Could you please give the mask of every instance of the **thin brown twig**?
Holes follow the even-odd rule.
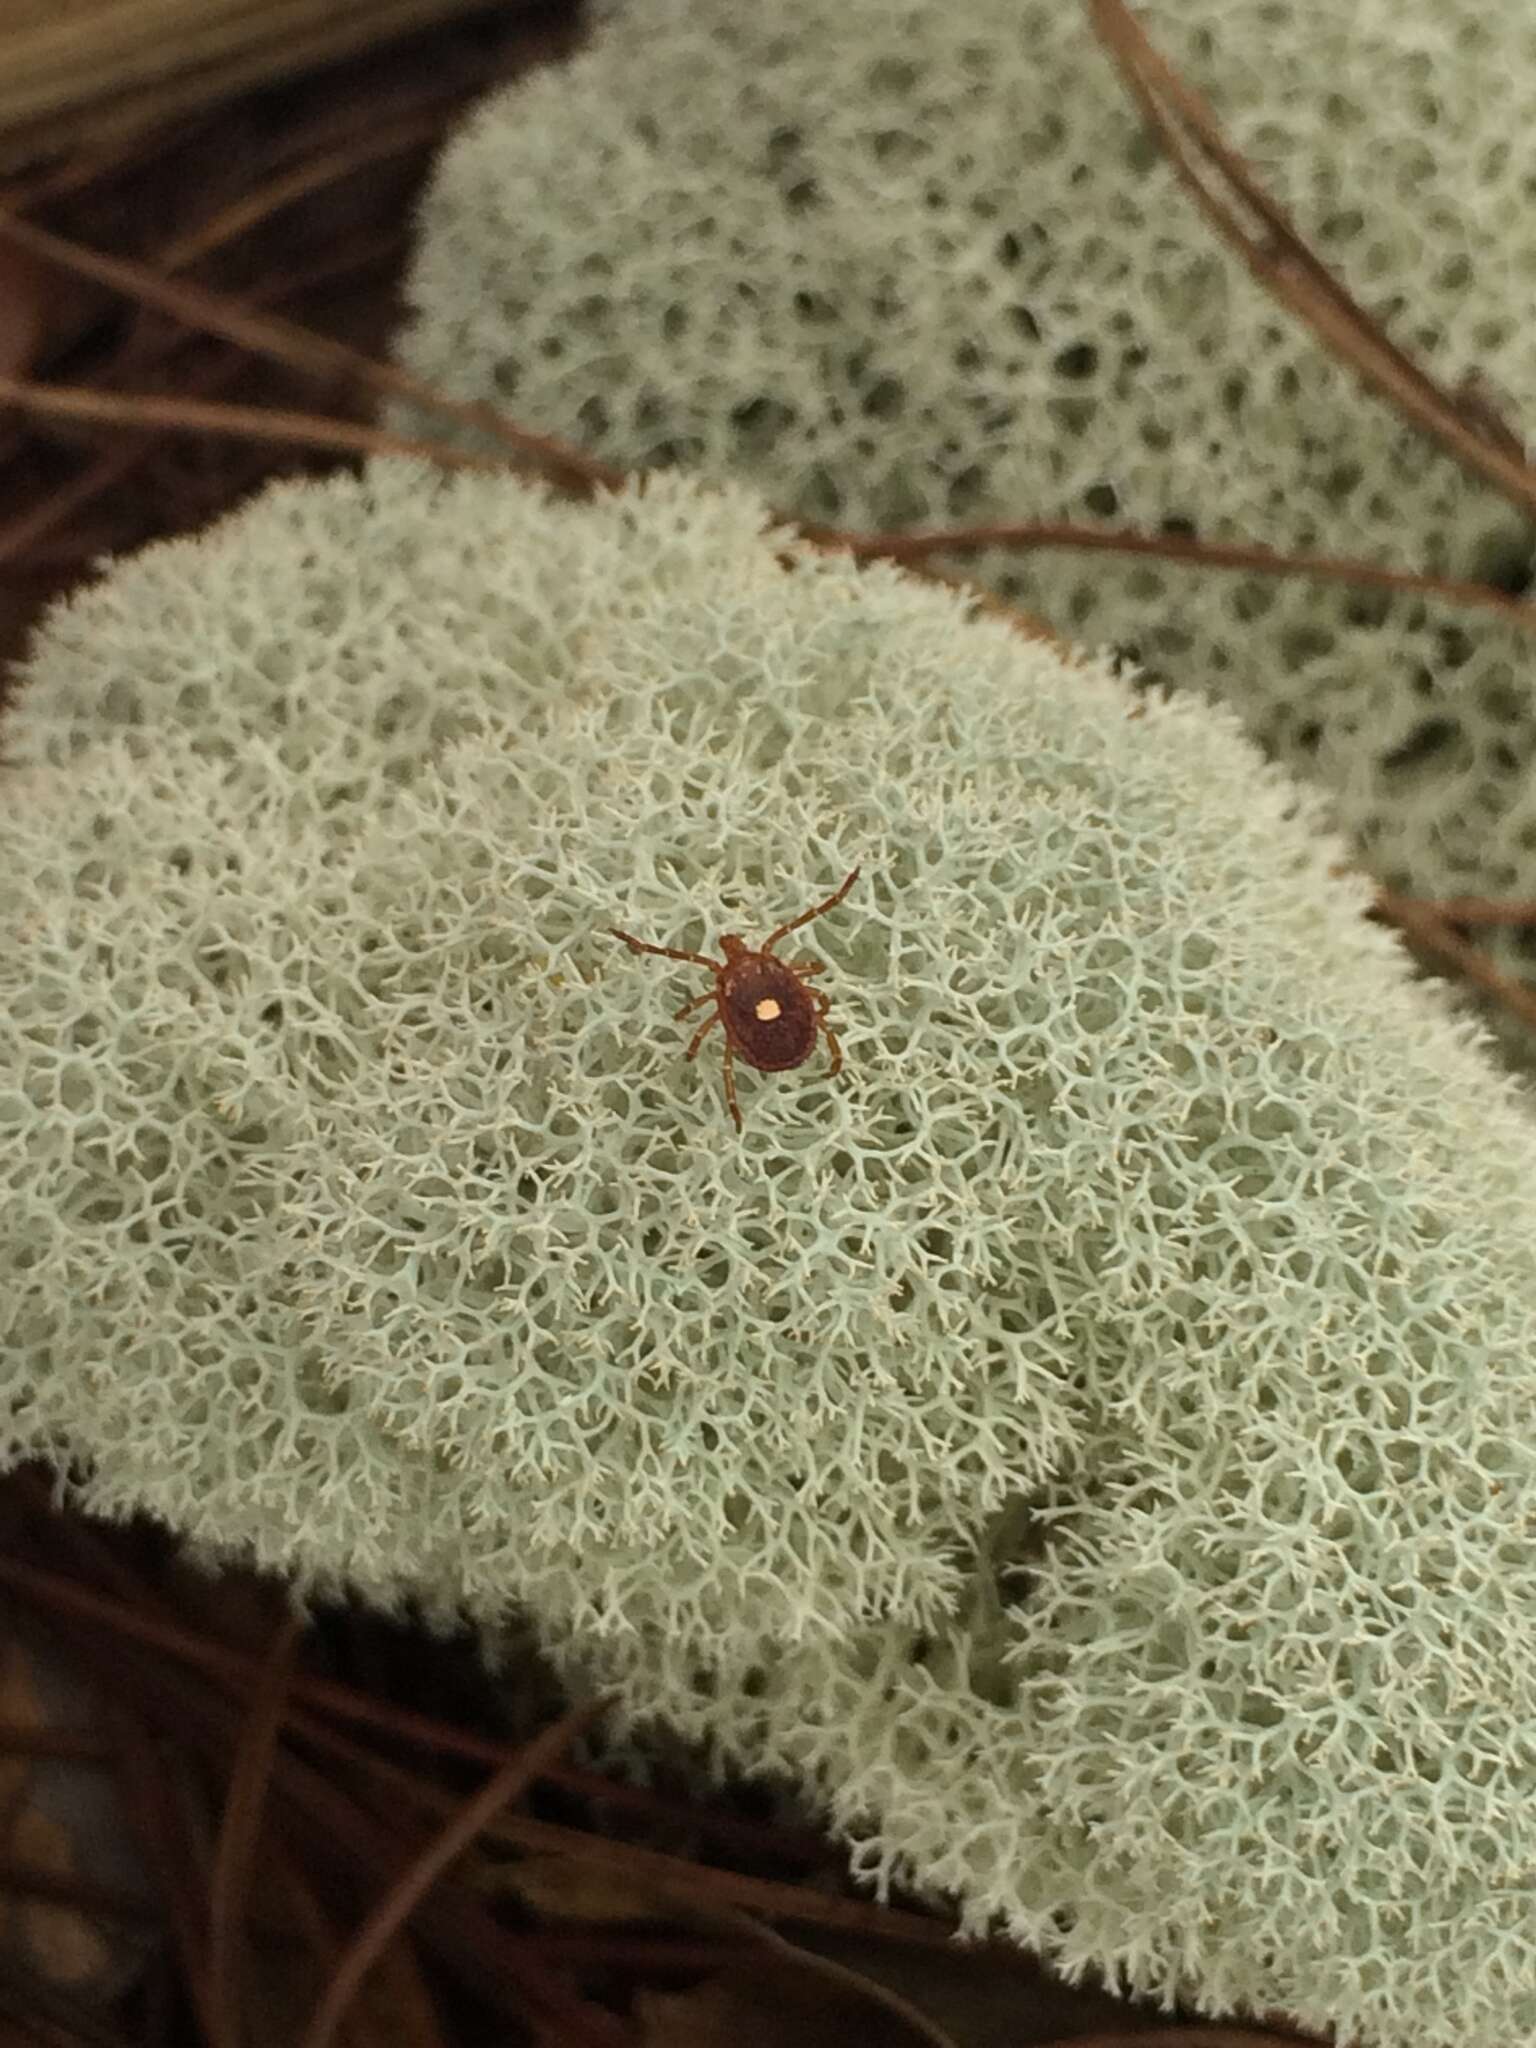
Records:
[[[497,1770],[484,1787],[465,1803],[410,1867],[399,1875],[352,1940],[332,1976],[303,2036],[302,2048],[331,2048],[339,2023],[368,1974],[418,1904],[455,1859],[479,1836],[486,1824],[525,1791],[547,1761],[559,1755],[602,1711],[601,1701],[570,1710]]]
[[[170,249],[156,272],[140,271],[0,214],[0,233],[9,233],[46,261],[72,262],[77,270],[230,337],[266,352],[294,362],[298,350],[313,368],[313,345],[330,352],[330,366],[377,388],[399,389],[419,403],[498,434],[570,483],[574,463],[582,486],[618,487],[624,475],[549,437],[533,436],[495,411],[445,399],[395,368],[286,323],[271,325],[262,344],[246,308],[195,287],[173,287],[193,299],[166,303],[167,271],[202,255],[239,232],[249,218],[236,208],[193,231]],[[848,533],[807,522],[801,530],[818,547],[916,564],[930,554],[986,545],[1026,548],[1052,546],[1109,551],[1268,574],[1305,573],[1321,579],[1434,595],[1451,602],[1492,609],[1524,626],[1536,622],[1536,607],[1484,585],[1333,558],[1287,557],[1257,546],[1196,541],[1182,536],[1111,535],[1061,522],[1002,522],[990,526],[896,535]],[[316,416],[273,413],[241,423],[139,409],[142,424],[202,427],[260,438],[284,438],[290,421],[307,445],[356,450],[352,434],[370,431],[341,424],[341,438],[331,438]],[[360,161],[366,140],[336,150],[320,165],[302,165],[268,187],[256,212],[276,205]],[[446,454],[441,445],[379,439],[372,453]],[[45,387],[32,386],[40,410],[49,406]],[[73,400],[58,392],[57,409],[70,410]]]
[[[1461,399],[1405,353],[1309,248],[1283,209],[1266,193],[1240,155],[1226,142],[1212,108],[1159,54],[1123,0],[1085,0],[1090,20],[1167,152],[1174,171],[1199,206],[1270,294],[1291,309],[1363,382],[1436,441],[1461,464],[1494,485],[1527,514],[1536,513],[1536,467],[1512,453],[1505,440],[1478,427]]]
[[[957,1930],[949,1921],[861,1899],[817,1891],[801,1884],[752,1876],[711,1865],[706,1868],[666,1852],[518,1814],[488,1820],[482,1832],[487,1840],[597,1865],[679,1900],[708,1905],[730,1904],[765,1918],[864,1934],[899,1945],[953,1949]],[[378,1782],[382,1795],[391,1800],[414,1799],[431,1812],[450,1810],[448,1794],[331,1731],[309,1730],[310,1737]],[[1021,1952],[975,1943],[976,1950],[1007,1960]]]
[[[674,1827],[681,1822],[720,1846],[743,1854],[810,1863],[826,1852],[826,1838],[808,1829],[791,1830],[670,1802],[658,1795],[590,1770],[556,1760],[546,1770],[547,1782],[594,1803],[601,1803],[641,1819]],[[374,1728],[400,1742],[494,1766],[516,1754],[507,1743],[460,1728],[387,1701],[373,1699],[335,1681],[305,1676],[295,1686],[295,1697],[307,1707],[355,1726]],[[313,1738],[317,1728],[313,1715],[296,1712],[295,1725]]]
[[[239,1983],[236,1965],[244,1900],[254,1866],[271,1772],[281,1732],[286,1698],[293,1677],[293,1660],[304,1625],[299,1617],[290,1613],[279,1621],[235,1756],[213,1860],[208,1917],[208,1973],[210,2005],[221,2014],[229,2040],[239,2041]]]
[[[1163,141],[1180,176],[1261,279],[1336,344],[1367,381],[1528,510],[1536,508],[1536,473],[1495,437],[1474,431],[1456,400],[1391,343],[1311,252],[1222,138],[1210,110],[1156,52],[1120,0],[1086,0],[1099,31]],[[561,443],[527,434],[492,409],[449,402],[403,373],[301,328],[232,307],[217,296],[67,243],[30,223],[0,215],[0,231],[31,252],[283,361],[337,370],[489,430],[571,483],[615,485],[621,477]],[[491,470],[503,464],[442,446],[301,413],[43,387],[0,378],[0,395],[28,408],[145,427],[162,424],[355,452],[406,454],[452,466]],[[975,545],[1063,545],[1144,553],[1272,574],[1302,566],[1253,547],[1192,542],[1182,537],[1108,536],[1093,530],[1015,525],[903,536],[850,535],[815,527],[807,533],[817,546],[916,562],[925,554]],[[1431,913],[1401,907],[1386,913],[1526,1021],[1536,1022],[1533,1000]],[[1534,608],[1482,586],[1418,577],[1367,563],[1306,561],[1306,573],[1383,587],[1415,589],[1498,610],[1525,623]],[[1258,219],[1259,233],[1202,178],[1186,148],[1190,144]],[[237,228],[234,216],[219,226],[207,224],[184,254],[197,254]]]
[[[222,335],[257,354],[312,373],[345,376],[381,394],[410,400],[422,408],[500,440],[511,453],[535,464],[567,489],[583,492],[620,486],[623,475],[567,443],[519,427],[494,407],[452,400],[395,365],[379,362],[359,350],[274,315],[247,311],[223,296],[187,282],[159,276],[151,268],[84,247],[9,213],[0,212],[0,236],[47,262],[116,289],[132,299],[161,308],[186,325]]]
[[[1295,555],[1253,544],[1207,541],[1181,535],[1152,535],[1087,527],[1069,522],[1036,521],[882,534],[815,528],[810,536],[826,548],[848,552],[861,559],[880,558],[910,566],[934,555],[988,548],[1025,552],[1052,549],[1151,557],[1181,565],[1281,576],[1286,574],[1436,598],[1454,604],[1493,610],[1525,629],[1536,629],[1536,604],[1481,583],[1392,568],[1358,559]]]
[[[318,150],[268,177],[158,250],[152,269],[162,277],[173,277],[222,250],[276,214],[375,163],[386,162],[414,148],[426,149],[443,131],[446,108],[429,115],[416,111],[408,118],[374,127]],[[180,322],[168,340],[159,324],[149,317],[153,309],[143,305],[111,368],[116,375],[162,357],[192,337]],[[296,273],[287,272],[267,286],[239,293],[239,301],[252,311],[294,298],[302,287]],[[358,268],[356,247],[350,242],[325,250],[321,263],[332,271]],[[404,235],[398,224],[386,237],[369,237],[397,245]]]

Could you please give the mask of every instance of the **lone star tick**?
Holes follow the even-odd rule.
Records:
[[[773,931],[759,949],[749,948],[738,935],[724,934],[720,941],[724,961],[646,942],[616,928],[608,928],[636,954],[653,954],[702,966],[714,975],[714,985],[684,1005],[675,1015],[678,1020],[709,1001],[715,1010],[696,1031],[684,1057],[694,1060],[707,1033],[718,1020],[725,1026],[724,1081],[727,1104],[739,1132],[744,1127],[734,1084],[733,1057],[737,1052],[750,1067],[767,1072],[785,1071],[803,1064],[813,1051],[819,1031],[825,1033],[830,1053],[829,1077],[838,1074],[842,1063],[841,1045],[826,1020],[828,997],[808,986],[810,978],[826,970],[819,961],[784,962],[772,950],[786,936],[838,905],[860,875],[857,866],[831,896]]]

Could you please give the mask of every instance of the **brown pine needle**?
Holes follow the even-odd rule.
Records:
[[[331,2048],[341,2020],[369,1972],[415,1908],[453,1861],[479,1836],[488,1821],[521,1796],[546,1763],[561,1754],[602,1709],[599,1703],[569,1711],[496,1771],[486,1785],[466,1803],[414,1863],[394,1884],[349,1944],[318,2005],[303,2038],[302,2048]]]
[[[184,1817],[178,1806],[161,1748],[130,1703],[114,1690],[103,1695],[102,1715],[118,1746],[119,1782],[125,1812],[137,1836],[146,1864],[158,1881],[186,1984],[208,2048],[240,2048],[238,2034],[230,2029],[228,2018],[211,2002],[207,1960],[207,1913]]]
[[[767,1919],[862,1934],[899,1945],[953,1951],[957,1931],[952,1922],[854,1897],[820,1891],[806,1885],[751,1876],[714,1866],[701,1866],[657,1850],[518,1814],[503,1816],[486,1825],[486,1838],[590,1863],[643,1882],[678,1899],[711,1905],[732,1904]],[[986,1949],[986,1954],[1006,1962],[1011,1954],[1023,1965],[1028,1963],[1023,1951],[1009,1951],[1005,1945]]]
[[[505,457],[485,455],[321,415],[150,394],[124,394],[81,387],[42,384],[0,375],[0,404],[10,403],[40,415],[91,421],[134,430],[156,427],[229,435],[241,439],[318,448],[339,454],[394,455],[429,461],[446,468],[504,473],[508,466]]]
[[[1402,910],[1428,914],[1453,927],[1516,927],[1536,925],[1536,901],[1509,900],[1503,901],[1473,896],[1436,899],[1395,896],[1384,900],[1383,913],[1393,918]]]
[[[364,168],[429,146],[443,136],[445,119],[442,109],[427,113],[419,112],[375,130],[370,130],[319,153],[266,180],[194,228],[171,240],[159,254],[156,268],[166,276],[185,269],[242,236],[277,213]]]
[[[94,457],[82,472],[59,485],[0,524],[0,568],[24,555],[34,558],[41,542],[63,525],[69,523],[151,457],[161,444],[154,431],[125,433]],[[276,285],[252,294],[252,303],[285,300],[355,272],[362,273],[396,253],[401,236],[393,231],[349,244],[285,275]],[[186,375],[183,396],[206,398],[241,374],[247,359],[231,350]],[[162,335],[132,356],[134,367],[141,376],[190,345],[186,334]],[[62,558],[75,567],[82,566],[82,551],[78,548]]]
[[[710,1917],[737,1926],[757,1944],[758,1952],[744,1967],[770,1979],[776,1970],[792,1980],[798,1977],[820,1980],[821,1990],[815,2001],[818,2006],[849,2003],[871,2009],[867,2016],[872,2020],[876,2011],[896,2022],[896,2038],[926,2043],[928,2048],[961,2048],[957,2037],[939,2026],[911,2000],[893,1988],[843,1963],[798,1945],[734,1909],[714,1909]]]
[[[130,1755],[126,1743],[119,1751],[134,1817],[143,1829],[147,1858],[162,1865],[185,1971],[209,2048],[220,2048],[219,2018],[206,1996],[206,1872],[200,1890],[191,1881],[203,1862],[163,1784],[160,1743],[174,1744],[174,1754],[222,1772],[238,1737],[241,1716],[233,1703],[132,1647],[113,1659],[114,1691],[105,1704],[143,1728],[144,1738]],[[543,2048],[620,2048],[613,2020],[581,1999],[537,1956],[535,1943],[507,1931],[462,1884],[451,1878],[435,1885],[416,1907],[420,1939],[464,1982],[506,2019],[525,2018]],[[393,1782],[404,1789],[381,1816],[369,1813],[338,1777],[304,1762],[285,1744],[273,1758],[272,1787],[283,1802],[285,1826],[303,1836],[311,1854],[365,1883],[400,1867],[402,1814],[410,1814],[412,1836],[428,1789],[401,1771]],[[64,1616],[115,1612],[125,1634],[139,1644],[153,1642],[158,1625],[153,1616],[0,1554],[0,1573],[35,1596],[41,1580],[54,1586],[50,1619],[73,1649],[76,1639]],[[332,1745],[350,1765],[368,1762],[367,1752]],[[122,1571],[128,1599],[147,1597],[131,1572]],[[113,1584],[121,1571],[120,1552],[109,1551],[104,1561]],[[86,1633],[79,1649],[95,1665],[101,1649]],[[63,1525],[64,1539],[72,1548],[80,1529],[72,1519]],[[174,1836],[178,1854],[160,1853]],[[459,1801],[442,1794],[451,1813]]]
[[[1211,108],[1158,53],[1123,0],[1086,0],[1089,18],[1164,147],[1179,180],[1264,288],[1302,320],[1360,379],[1467,468],[1493,484],[1525,513],[1536,513],[1536,468],[1512,452],[1506,440],[1478,429],[1464,401],[1401,350],[1308,247],[1282,208],[1266,193],[1240,155],[1227,143]]]
[[[28,1726],[0,1722],[0,1759],[11,1757],[33,1757],[103,1766],[111,1761],[112,1750],[100,1734],[85,1730],[60,1729],[44,1725]]]
[[[1066,2037],[1049,2044],[1047,2048],[1286,2048],[1286,2044],[1315,2044],[1315,2048],[1332,2048],[1324,2037],[1291,2029],[1271,2031],[1257,2027],[1201,2021],[1191,2026],[1135,2027],[1119,2033],[1098,2033]]]
[[[297,1616],[288,1615],[280,1623],[264,1668],[235,1757],[214,1857],[209,1900],[209,2003],[220,2014],[230,2041],[239,2040],[240,1988],[236,1964],[243,1906],[256,1855],[272,1767],[281,1734],[295,1651],[304,1626]]]
[[[801,1884],[746,1876],[712,1866],[703,1872],[679,1858],[519,1815],[493,1820],[484,1830],[488,1837],[607,1865],[686,1897],[704,1886],[711,1898],[730,1901],[766,1917],[848,1929],[911,1945],[949,1947],[955,1930],[945,1921],[852,1898],[828,1895]],[[116,1631],[145,1646],[165,1651],[237,1691],[247,1689],[258,1666],[251,1660],[72,1579],[0,1554],[0,1582],[45,1611],[54,1608]],[[303,1677],[294,1680],[293,1696],[312,1699],[352,1721],[410,1735],[437,1748],[500,1763],[519,1760],[526,1754],[441,1725],[353,1693],[336,1683]],[[387,1784],[394,1795],[440,1810],[437,1790],[312,1719],[294,1717],[306,1742]],[[552,1762],[545,1771],[551,1783],[566,1782],[568,1774]],[[708,1816],[699,1815],[696,1824],[707,1828]]]
[[[135,1892],[89,1880],[72,1877],[0,1857],[0,1896],[39,1900],[128,1924],[160,1923],[160,1907]]]
[[[565,488],[578,491],[619,487],[623,476],[572,446],[518,427],[493,407],[452,400],[398,367],[377,361],[357,349],[269,313],[257,313],[224,296],[191,283],[160,276],[151,268],[86,248],[8,212],[0,211],[0,235],[41,259],[167,313],[189,327],[218,334],[263,357],[302,371],[328,376],[343,375],[378,393],[410,400],[423,409],[499,439],[513,453],[540,468]]]
[[[340,1961],[342,1947],[328,1911],[302,1858],[280,1839],[269,1842],[266,1854],[288,1909],[313,1960],[323,1984]],[[377,2039],[355,2006],[342,2020],[341,2037],[349,2048],[378,2048]],[[434,2048],[444,2048],[440,2040]]]
[[[1536,629],[1536,604],[1483,584],[1394,568],[1358,559],[1293,555],[1253,544],[1206,541],[1183,535],[1156,535],[1110,530],[1057,521],[997,523],[949,529],[925,529],[888,534],[815,529],[815,538],[830,549],[843,549],[861,559],[880,558],[906,565],[923,561],[933,555],[988,548],[1025,552],[1052,549],[1152,557],[1176,564],[1277,576],[1292,574],[1318,580],[1385,589],[1436,598],[1454,604],[1493,610],[1524,629]]]
[[[45,1610],[52,1605],[127,1636],[198,1669],[236,1695],[244,1698],[261,1678],[259,1661],[194,1633],[132,1604],[140,1590],[127,1581],[118,1586],[116,1598],[92,1585],[0,1555],[0,1579]],[[675,1824],[681,1818],[711,1839],[749,1855],[773,1854],[809,1862],[823,1845],[822,1838],[703,1809],[673,1806],[659,1795],[589,1770],[556,1762],[549,1767],[548,1780],[575,1794],[646,1818]],[[290,1700],[349,1724],[375,1730],[438,1755],[451,1755],[496,1767],[521,1753],[499,1741],[370,1696],[332,1680],[297,1673],[291,1687]],[[35,1495],[39,1510],[46,1510],[48,1495],[24,1476],[12,1481]],[[298,1728],[313,1730],[313,1716],[294,1708],[287,1717]],[[112,1555],[93,1550],[90,1567],[105,1565]]]
[[[1464,979],[1494,998],[1502,1007],[1536,1030],[1536,993],[1509,977],[1482,951],[1458,935],[1437,906],[1383,891],[1377,895],[1376,908],[1426,951],[1454,967]]]

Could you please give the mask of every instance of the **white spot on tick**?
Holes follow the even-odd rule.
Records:
[[[754,1015],[758,1021],[771,1021],[781,1016],[781,1007],[775,999],[765,997],[755,1004]]]

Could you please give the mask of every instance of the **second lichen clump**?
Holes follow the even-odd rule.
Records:
[[[1424,993],[1286,784],[1206,707],[1134,699],[1103,663],[1071,660],[941,589],[794,550],[748,498],[674,481],[574,508],[518,484],[381,467],[368,479],[278,488],[209,534],[125,561],[48,622],[6,737],[11,773],[0,841],[0,1452],[76,1462],[87,1498],[314,1579],[504,1613],[513,1601],[627,1696],[746,1758],[790,1766],[871,1832],[868,1862],[956,1888],[969,1912],[1141,1986],[1437,2041],[1496,2038],[1531,2019],[1501,1942],[1527,1971],[1536,1673],[1529,1360],[1536,1352],[1536,1142],[1465,1032]],[[675,983],[607,936],[614,923],[706,949],[723,928],[758,936],[858,863],[865,880],[818,936],[847,1057],[841,1075],[743,1076],[746,1134],[731,1130],[713,1072],[682,1063]]]
[[[401,360],[455,397],[488,401],[627,470],[673,465],[750,484],[784,514],[861,530],[1032,522],[1358,558],[1525,591],[1534,574],[1529,522],[1368,391],[1253,277],[1179,183],[1084,6],[1055,0],[807,0],[753,8],[732,0],[623,0],[573,62],[523,77],[476,108],[444,153],[422,208]],[[1471,373],[1510,394],[1508,429],[1536,422],[1536,251],[1524,122],[1536,54],[1527,0],[1144,0],[1135,16],[1317,251],[1397,344],[1453,390]],[[1115,643],[1151,674],[1229,706],[1261,744],[1320,789],[1377,881],[1410,894],[1536,896],[1536,742],[1529,632],[1493,612],[1302,575],[1243,576],[1136,555],[1046,547],[986,550],[958,565],[1079,644]],[[1518,932],[1480,935],[1514,979],[1531,973]],[[1490,1019],[1530,1066],[1536,1035],[1497,1008]]]

